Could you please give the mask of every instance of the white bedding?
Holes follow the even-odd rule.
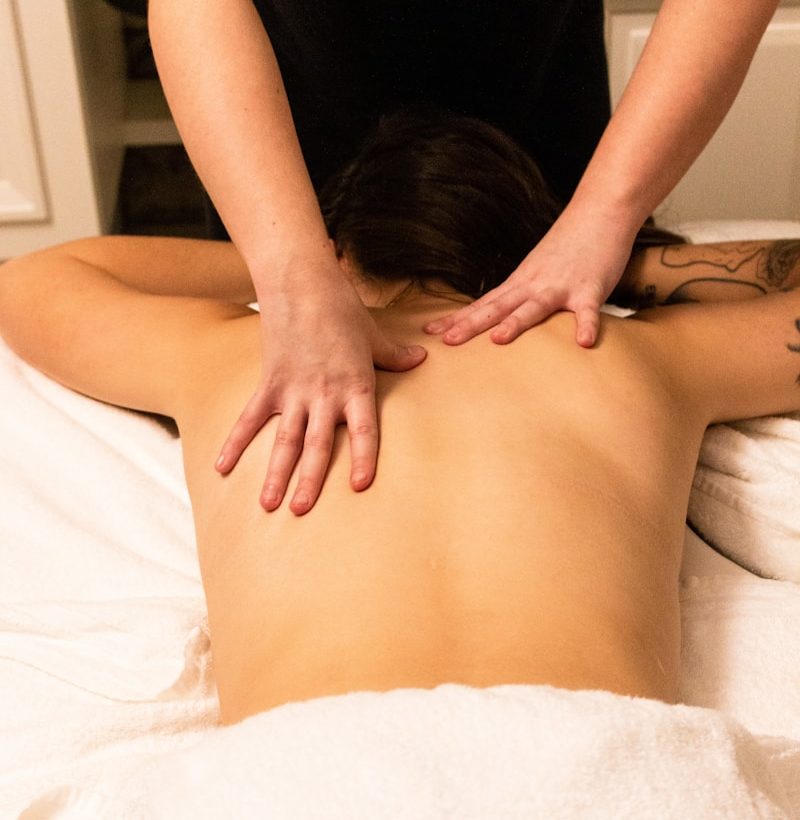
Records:
[[[800,587],[792,573],[799,554],[800,495],[775,497],[763,474],[749,465],[765,431],[779,451],[780,486],[800,477],[800,419],[776,420],[784,444],[775,444],[770,421],[716,428],[704,451],[691,514],[705,516],[703,531],[721,550],[767,577],[761,578],[723,557],[688,531],[681,594],[684,633],[682,699],[692,707],[670,707],[647,700],[529,686],[476,688],[448,685],[435,689],[355,694],[284,706],[227,729],[218,729],[213,673],[187,495],[182,480],[179,441],[158,421],[75,396],[29,368],[0,345],[0,567],[0,817],[27,817],[263,816],[290,817],[486,817],[493,816],[780,817],[800,808]],[[727,541],[743,511],[760,523],[734,549]],[[800,236],[800,224],[781,226],[779,235]],[[741,238],[741,227],[726,225],[723,238]],[[709,486],[719,509],[703,510]],[[729,444],[745,435],[754,447]],[[748,224],[745,235],[767,234]]]

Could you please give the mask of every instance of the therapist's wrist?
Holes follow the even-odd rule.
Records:
[[[651,213],[650,208],[642,204],[634,195],[588,186],[578,188],[565,209],[572,216],[602,224],[624,236],[634,236]]]
[[[605,179],[590,167],[580,182],[566,209],[573,215],[599,223],[605,224],[608,228],[633,239],[646,220],[651,216],[653,209],[660,203],[651,201],[651,197],[646,196],[633,180],[623,178]]]
[[[332,243],[326,236],[324,241],[311,242],[285,249],[279,249],[272,254],[248,264],[255,290],[259,300],[290,292],[301,292],[306,295],[324,292],[330,287],[341,285],[343,274],[340,269]]]

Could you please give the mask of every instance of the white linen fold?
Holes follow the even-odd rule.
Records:
[[[800,743],[771,739],[762,742],[720,712],[594,691],[571,692],[547,686],[504,685],[481,689],[447,683],[434,689],[397,689],[386,693],[360,692],[286,705],[210,733],[194,746],[150,761],[134,774],[110,775],[97,789],[59,788],[43,796],[23,818],[70,820],[91,814],[95,820],[246,817],[341,820],[356,818],[434,820],[446,818],[651,818],[655,820],[725,818],[792,818],[800,808],[795,784],[800,777]]]

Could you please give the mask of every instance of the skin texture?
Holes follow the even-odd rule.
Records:
[[[262,368],[254,381],[255,389],[226,438],[216,467],[228,473],[261,426],[275,413],[284,414],[282,435],[302,456],[305,475],[290,504],[295,513],[307,512],[317,495],[328,463],[326,447],[339,420],[346,419],[351,435],[351,487],[364,490],[374,474],[378,437],[373,366],[402,371],[419,365],[426,355],[422,346],[398,345],[379,332],[337,270],[303,161],[272,47],[249,0],[150,0],[149,29],[165,92],[190,155],[246,263],[266,320],[262,324]],[[732,5],[728,0],[665,0],[645,52],[572,201],[549,233],[505,283],[469,308],[448,312],[427,327],[430,333],[443,333],[447,344],[459,344],[492,327],[491,340],[504,344],[561,308],[576,313],[578,343],[591,348],[599,327],[598,308],[621,277],[637,228],[683,175],[709,139],[732,103],[777,0],[750,0]],[[277,458],[265,482],[269,509],[284,496],[290,459]]]
[[[231,245],[180,240],[105,238],[76,243],[18,259],[0,268],[0,331],[17,353],[64,384],[106,401],[172,416],[180,428],[208,610],[222,718],[229,723],[289,701],[354,691],[459,682],[478,686],[527,683],[605,690],[672,701],[677,697],[679,649],[678,577],[687,501],[699,444],[707,423],[800,408],[800,296],[796,290],[716,304],[684,304],[644,311],[633,319],[603,318],[600,339],[591,352],[574,345],[571,316],[559,313],[505,349],[484,338],[462,348],[433,348],[425,368],[376,376],[383,430],[380,474],[365,494],[350,493],[344,429],[335,440],[324,494],[310,514],[299,519],[284,507],[267,514],[254,503],[278,421],[268,422],[229,477],[208,469],[209,457],[261,367],[260,318],[242,304],[251,296],[246,266]],[[419,294],[369,312],[384,333],[419,337],[423,325],[452,309],[448,299]],[[631,293],[660,284],[661,263],[631,272]],[[367,302],[390,299],[362,284],[360,293]],[[172,270],[175,290],[164,294],[164,270]],[[695,266],[718,265],[719,248]]]

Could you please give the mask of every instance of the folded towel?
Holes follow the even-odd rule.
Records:
[[[692,527],[719,552],[757,575],[800,583],[800,414],[755,419],[710,427],[704,438],[689,504],[688,518]]]
[[[42,796],[21,818],[102,819],[265,817],[302,819],[457,818],[653,818],[658,820],[702,818],[792,818],[800,808],[800,742],[755,738],[735,722],[714,711],[592,691],[572,692],[545,686],[505,685],[482,689],[448,683],[431,690],[399,689],[384,693],[361,692],[289,704],[209,733],[193,747],[152,760],[134,775],[110,776],[97,789],[61,788]]]

